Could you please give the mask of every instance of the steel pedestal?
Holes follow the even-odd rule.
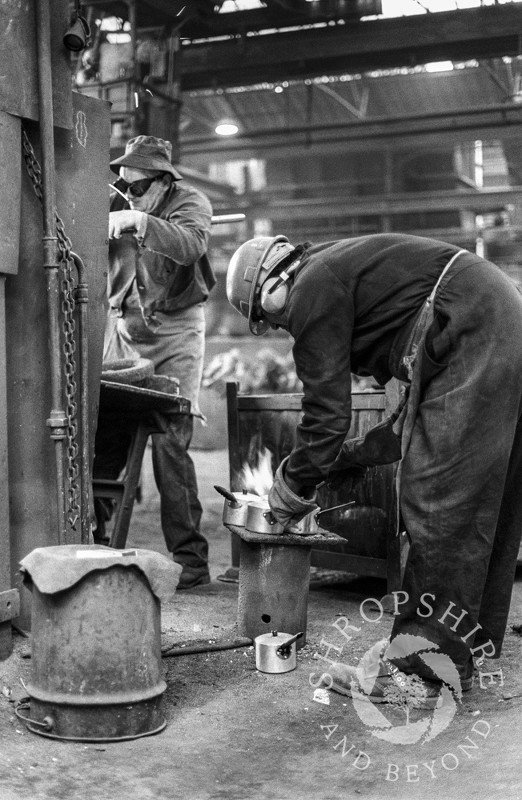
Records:
[[[253,533],[242,527],[227,525],[228,529],[240,538],[239,588],[238,603],[238,634],[253,639],[272,630],[293,634],[302,631],[304,635],[295,644],[299,650],[306,643],[307,610],[311,556],[312,547],[321,544],[342,544],[345,540],[335,534],[328,532],[306,536],[291,534],[263,534]]]

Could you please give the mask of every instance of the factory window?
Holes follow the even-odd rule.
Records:
[[[266,187],[266,176],[265,161],[262,159],[250,159],[211,163],[209,166],[209,177],[213,180],[230,184],[241,194],[251,191],[258,191]]]

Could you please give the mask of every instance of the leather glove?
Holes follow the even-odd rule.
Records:
[[[335,461],[325,481],[326,486],[331,490],[335,491],[343,487],[347,493],[352,494],[360,483],[364,480],[368,468],[358,465],[353,465],[350,467],[339,468],[335,469]]]
[[[364,478],[367,467],[393,463],[401,459],[401,432],[403,419],[406,409],[406,399],[403,399],[394,413],[360,437],[344,440],[339,453],[331,467],[325,482],[329,489],[336,490],[342,487],[351,494]]]
[[[312,499],[305,499],[295,494],[286,483],[284,477],[284,469],[289,457],[287,457],[281,463],[278,468],[274,477],[274,481],[268,495],[268,501],[272,514],[281,525],[286,529],[298,522],[309,513],[318,508],[315,498],[315,490]]]

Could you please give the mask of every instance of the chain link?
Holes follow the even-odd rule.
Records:
[[[61,307],[63,318],[62,328],[63,364],[65,379],[66,412],[67,468],[68,485],[67,490],[67,520],[71,530],[76,531],[80,516],[80,497],[78,451],[78,441],[76,363],[75,355],[76,351],[75,331],[76,327],[74,316],[75,303],[73,273],[73,260],[71,256],[72,245],[66,233],[63,222],[55,210],[56,230],[61,267],[61,286],[62,292]],[[22,150],[26,167],[36,195],[40,202],[43,203],[43,192],[41,168],[25,130],[22,129]]]

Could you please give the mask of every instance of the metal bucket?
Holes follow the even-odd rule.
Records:
[[[52,738],[75,741],[119,741],[154,734],[162,730],[166,724],[162,709],[162,695],[166,688],[163,678],[161,654],[160,602],[153,594],[146,578],[137,568],[115,566],[102,570],[94,570],[69,589],[52,594],[43,594],[31,581],[32,603],[32,676],[26,688],[30,697],[29,717],[20,716],[32,732]]]

